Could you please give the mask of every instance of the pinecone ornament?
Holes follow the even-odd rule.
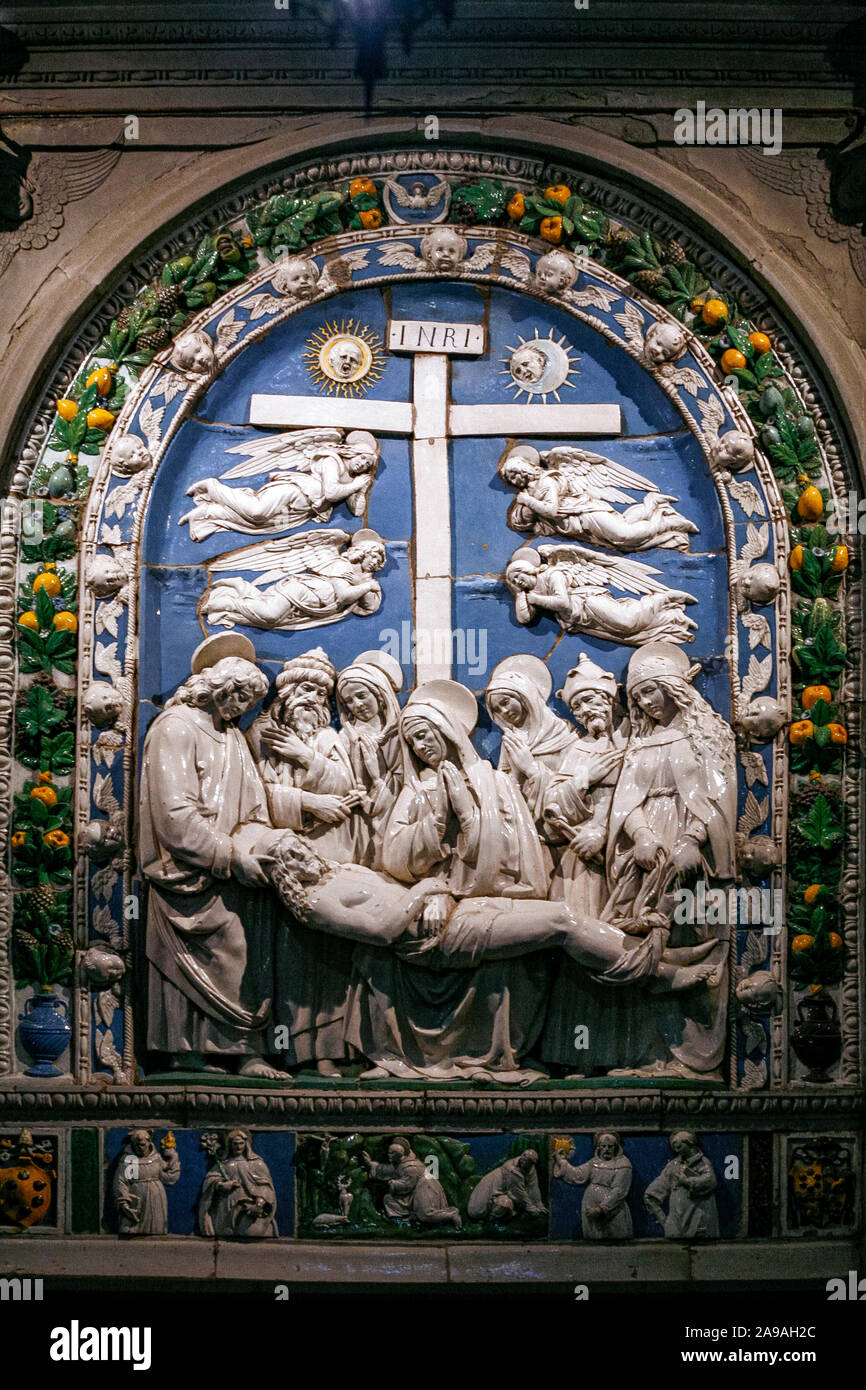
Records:
[[[15,939],[20,947],[31,950],[33,950],[38,947],[39,943],[36,937],[32,933],[18,927],[15,932]]]
[[[673,239],[664,244],[662,259],[667,264],[678,267],[685,263],[687,256],[685,251],[681,244]]]
[[[64,928],[54,932],[49,931],[55,944],[67,954],[71,955],[74,950],[74,941],[71,933],[68,929]]]
[[[168,344],[171,340],[171,334],[168,328],[162,324],[157,328],[139,335],[136,341],[136,346],[146,350],[158,350]]]
[[[647,291],[651,291],[658,287],[664,277],[664,272],[660,269],[645,269],[634,272],[631,278],[634,284],[638,287]]]
[[[634,239],[636,234],[630,229],[621,225],[617,225],[612,227],[608,235],[607,240],[608,246],[624,250]]]
[[[154,284],[153,288],[158,301],[160,317],[168,318],[174,313],[179,304],[181,291],[179,286],[173,285]]]
[[[30,899],[32,907],[41,914],[50,913],[54,908],[56,901],[56,893],[53,885],[47,881],[38,884],[30,893]]]

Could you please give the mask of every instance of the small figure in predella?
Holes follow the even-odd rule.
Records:
[[[483,1177],[470,1194],[467,1204],[467,1214],[470,1219],[480,1221],[486,1220],[498,1224],[524,1216],[543,1216],[547,1210],[542,1200],[537,1171],[538,1155],[534,1149],[526,1149],[517,1156],[508,1159]]]
[[[314,1228],[325,1228],[346,1225],[349,1221],[351,1208],[355,1198],[351,1190],[351,1178],[349,1174],[340,1174],[337,1179],[337,1204],[339,1208],[339,1213],[321,1213],[316,1216],[311,1223]]]
[[[669,589],[655,576],[660,572],[648,565],[619,555],[611,556],[565,543],[516,550],[509,561],[503,578],[514,599],[514,614],[517,622],[525,626],[545,614],[552,616],[563,630],[633,646],[664,639],[673,642],[693,641],[697,623],[685,614],[685,605],[697,602],[693,596],[683,591]],[[611,587],[630,592],[639,597],[617,599],[609,592]]]
[[[594,1141],[594,1156],[583,1164],[573,1165],[559,1147],[555,1151],[552,1173],[553,1177],[573,1186],[588,1185],[581,1206],[581,1227],[583,1238],[593,1240],[619,1240],[631,1238],[633,1233],[632,1218],[627,1202],[632,1180],[632,1164],[623,1152],[618,1135],[608,1131],[596,1134]]]
[[[522,443],[511,449],[500,462],[499,473],[505,484],[519,490],[507,513],[510,528],[540,536],[558,535],[626,552],[640,551],[658,547],[688,552],[690,536],[700,528],[672,508],[675,497],[661,493],[650,480],[605,457],[574,446],[558,446],[542,452]],[[534,365],[528,356],[518,364],[521,370],[529,373]],[[522,348],[520,353],[542,356],[531,343]],[[636,503],[630,493],[644,492],[644,500]],[[511,370],[514,375],[516,352],[511,360]]]
[[[277,697],[267,713],[258,716],[247,735],[267,792],[269,815],[274,827],[294,830],[321,854],[338,862],[351,861],[354,847],[353,812],[361,798],[346,745],[331,725],[331,703],[337,672],[322,648],[314,648],[286,662],[276,679]],[[276,1022],[287,1030],[286,1058],[288,1066],[314,1062],[322,1075],[338,1075],[336,1063],[346,1057],[344,1030],[347,991],[352,969],[352,949],[346,942],[315,936],[295,921],[289,921],[277,936],[276,972],[277,978]]]
[[[459,1230],[463,1224],[459,1209],[449,1204],[444,1189],[438,1179],[433,1177],[425,1165],[414,1153],[408,1140],[398,1136],[389,1145],[386,1162],[376,1162],[366,1151],[361,1155],[371,1179],[387,1184],[387,1189],[382,1198],[382,1210],[392,1221],[413,1219],[425,1225],[451,1224]]]
[[[365,617],[377,611],[382,601],[382,588],[373,576],[386,562],[385,544],[377,532],[364,528],[352,534],[339,530],[323,530],[282,537],[232,552],[208,564],[209,575],[221,576],[228,571],[236,571],[231,577],[217,577],[201,599],[200,610],[205,620],[215,626],[230,628],[240,624],[273,631],[292,631],[338,622],[352,614]],[[259,576],[252,582],[235,573],[239,570]]]
[[[165,1188],[176,1184],[182,1174],[174,1137],[170,1132],[161,1140],[159,1152],[154,1144],[151,1130],[141,1128],[129,1131],[120,1153],[112,1182],[112,1195],[120,1235],[166,1235],[168,1227],[168,1210]]]
[[[149,966],[147,1046],[170,1055],[175,1067],[222,1070],[229,1057],[239,1060],[243,1074],[281,1076],[263,1060],[272,996],[272,908],[265,869],[251,849],[251,841],[270,828],[266,790],[237,720],[267,693],[268,679],[254,663],[255,651],[246,637],[226,635],[206,640],[193,654],[190,676],[148,728],[143,751],[140,800],[139,860],[148,888],[146,950]]]
[[[667,1239],[706,1239],[718,1237],[719,1229],[716,1196],[718,1181],[710,1160],[701,1151],[694,1132],[682,1131],[671,1136],[670,1145],[673,1156],[662,1171],[648,1186],[644,1195],[645,1206],[662,1227]]]
[[[202,1236],[258,1239],[279,1236],[276,1219],[277,1199],[271,1175],[266,1162],[252,1150],[251,1134],[245,1129],[233,1129],[226,1133],[222,1142],[216,1134],[203,1136],[202,1146],[209,1154],[211,1165],[203,1183],[198,1205],[198,1225]]]
[[[189,524],[191,540],[201,542],[218,530],[250,534],[294,529],[310,521],[328,522],[334,506],[343,500],[354,516],[364,515],[379,459],[379,446],[373,435],[360,429],[346,434],[340,428],[318,427],[262,436],[231,447],[226,454],[242,454],[244,461],[226,470],[218,477],[207,477],[194,482],[187,491],[196,505],[179,520],[179,525]],[[258,487],[227,485],[225,480],[257,477],[267,473],[269,479]]]

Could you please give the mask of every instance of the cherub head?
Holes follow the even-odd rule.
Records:
[[[435,227],[421,239],[421,253],[431,270],[440,273],[451,273],[457,270],[467,253],[468,245],[466,238],[453,227],[440,225]]]
[[[753,466],[755,459],[754,443],[748,432],[737,430],[731,430],[718,437],[712,449],[713,460],[717,467],[732,472],[745,471]]]
[[[108,455],[112,470],[117,475],[129,477],[152,465],[152,457],[144,443],[138,436],[123,433],[110,441]]]
[[[572,257],[562,250],[554,249],[541,256],[536,264],[534,279],[535,288],[546,294],[557,294],[572,287],[577,277],[578,269]]]
[[[213,371],[216,363],[214,346],[209,336],[201,330],[191,330],[182,334],[176,339],[170,355],[171,364],[179,371],[197,377],[209,376]]]
[[[537,562],[518,554],[512,558],[506,569],[505,578],[507,586],[513,590],[528,592],[534,588],[538,580],[541,561],[540,557],[537,557]],[[535,553],[530,551],[529,555]]]
[[[320,271],[315,262],[308,257],[296,256],[283,260],[276,266],[272,279],[272,284],[277,293],[293,299],[304,300],[314,297],[317,291]]]
[[[113,686],[105,682],[94,682],[86,690],[83,701],[84,711],[91,723],[98,728],[110,727],[118,718],[122,710],[123,702],[121,693]]]
[[[644,342],[644,358],[649,367],[657,367],[672,362],[684,353],[688,343],[687,335],[682,325],[660,321],[653,324],[647,331]]]
[[[503,459],[499,468],[500,477],[508,486],[523,489],[538,478],[542,471],[538,452],[526,446],[518,446]]]

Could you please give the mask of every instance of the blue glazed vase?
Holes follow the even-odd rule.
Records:
[[[25,1001],[23,1013],[19,1015],[21,1041],[33,1059],[33,1065],[24,1072],[27,1076],[56,1077],[64,1074],[52,1064],[67,1048],[72,1029],[69,1021],[67,1004],[49,989],[38,993]]]

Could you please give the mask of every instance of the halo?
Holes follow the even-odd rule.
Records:
[[[338,396],[356,396],[364,394],[383,374],[386,358],[381,338],[371,327],[353,319],[325,323],[309,336],[302,356],[308,372],[319,391]],[[361,363],[348,378],[339,374],[331,362],[331,355],[338,344],[349,342],[360,351]]]
[[[555,337],[555,330],[551,329],[548,337],[540,337],[537,327],[532,338],[524,339],[521,335],[519,343],[507,348],[509,356],[500,360],[505,364],[501,374],[508,376],[507,389],[514,389],[517,395],[525,394],[529,398],[540,395],[545,405],[549,394],[559,403],[560,399],[559,390],[565,386],[574,389],[575,384],[569,377],[580,373],[577,364],[578,358],[565,336]],[[517,379],[513,374],[511,365],[514,354],[528,347],[540,353],[545,360],[545,367],[539,379],[534,382],[525,382]]]
[[[469,736],[475,728],[478,716],[478,708],[476,696],[464,685],[448,679],[434,679],[419,686],[411,693],[404,709],[404,715],[416,703],[432,703],[442,705],[457,721]]]
[[[207,638],[194,649],[190,661],[190,669],[193,676],[215,665],[224,658],[233,656],[242,658],[255,665],[256,659],[255,647],[250,639],[238,633],[224,633],[214,635]]]
[[[499,677],[522,675],[534,685],[545,701],[549,698],[552,690],[553,682],[552,676],[548,668],[539,658],[527,653],[518,653],[502,660],[494,667],[489,679],[487,689],[494,685]]]
[[[403,684],[403,671],[398,661],[389,653],[379,649],[374,649],[358,653],[349,664],[338,676],[338,681],[350,670],[359,665],[371,665],[380,668],[386,675],[395,692],[399,692]]]

